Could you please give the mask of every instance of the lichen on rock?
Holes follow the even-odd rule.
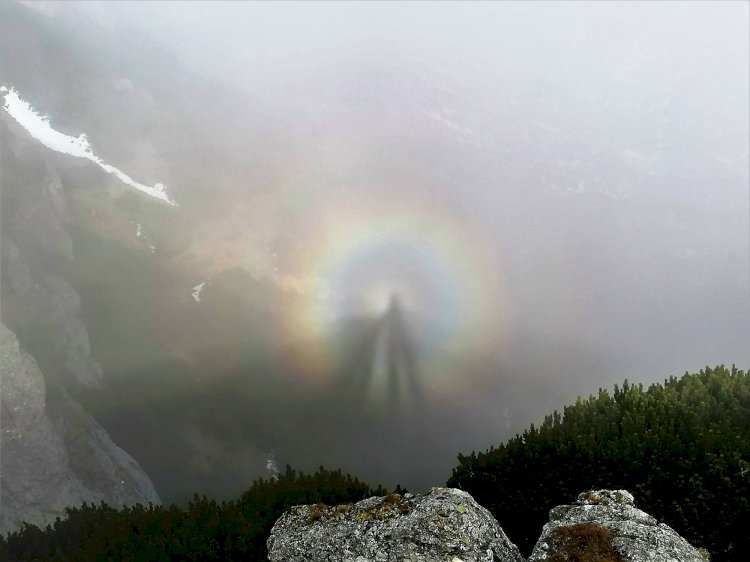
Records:
[[[339,506],[326,506],[321,504],[294,507],[277,521],[268,540],[269,559],[273,562],[431,562],[435,561],[456,562],[522,562],[523,558],[515,545],[511,543],[496,520],[467,493],[460,490],[447,488],[434,488],[426,495],[390,494],[384,497],[372,497],[351,505]]]
[[[591,562],[643,562],[656,560],[666,562],[705,562],[705,558],[691,545],[670,527],[635,507],[633,495],[624,490],[596,490],[582,493],[572,505],[557,506],[550,511],[550,520],[544,527],[542,533],[533,550],[528,562],[575,560]]]

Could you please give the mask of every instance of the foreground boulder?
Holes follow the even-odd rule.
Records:
[[[635,507],[633,496],[625,490],[600,490],[581,493],[574,504],[555,507],[550,512],[550,522],[545,525],[528,562],[551,561],[583,560],[617,562],[642,562],[649,561],[672,562],[705,562],[705,558],[673,529]]]
[[[524,562],[516,545],[510,542],[497,522],[487,510],[477,504],[469,494],[460,490],[447,488],[434,488],[431,492],[423,496],[390,494],[384,497],[373,497],[354,504],[335,507],[320,504],[294,507],[277,521],[267,542],[270,561],[278,562]]]

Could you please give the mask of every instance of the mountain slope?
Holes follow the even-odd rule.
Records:
[[[2,357],[0,373],[2,380],[2,427],[0,486],[0,532],[8,531],[27,521],[43,524],[64,513],[64,508],[89,501],[105,501],[119,506],[140,502],[160,502],[154,486],[135,460],[112,441],[106,431],[81,407],[76,398],[83,390],[98,388],[103,371],[92,355],[87,331],[80,318],[80,297],[61,274],[74,249],[65,227],[68,220],[66,196],[54,157],[27,140],[5,116],[0,125],[3,172],[2,186]]]
[[[2,396],[0,415],[2,426],[2,446],[0,492],[0,532],[4,533],[19,528],[22,521],[44,525],[63,515],[65,508],[83,503],[104,501],[115,506],[139,502],[160,502],[151,482],[132,458],[113,443],[105,431],[63,390],[47,398],[44,376],[33,357],[21,348],[15,334],[4,325],[0,323],[0,348]]]

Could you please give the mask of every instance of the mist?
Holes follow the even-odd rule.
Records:
[[[496,445],[569,402],[626,379],[647,384],[716,363],[750,366],[750,35],[746,2],[539,2],[459,3],[21,2],[5,8],[0,85],[13,90],[62,134],[85,137],[98,158],[147,186],[164,183],[173,206],[136,190],[96,167],[39,145],[4,111],[3,204],[10,208],[27,182],[53,166],[65,187],[72,252],[63,262],[23,239],[22,219],[4,211],[3,230],[38,266],[65,277],[80,296],[82,321],[88,330],[93,358],[103,366],[102,385],[77,392],[82,404],[143,467],[163,498],[182,501],[196,491],[231,497],[263,475],[269,458],[307,470],[322,464],[356,473],[368,481],[420,490],[444,483],[459,453]],[[33,351],[45,374],[58,368],[24,308],[4,293],[3,322],[21,327],[20,343]]]

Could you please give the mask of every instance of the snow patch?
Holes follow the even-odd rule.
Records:
[[[207,281],[203,281],[205,282],[199,284],[192,288],[191,297],[197,302],[195,303],[200,303],[201,301],[201,294],[205,287],[207,283]]]
[[[150,196],[176,206],[166,193],[166,188],[162,183],[157,183],[153,186],[147,186],[135,181],[119,169],[106,163],[93,153],[92,147],[84,134],[74,137],[66,135],[52,128],[49,122],[49,117],[40,115],[33,109],[29,103],[21,99],[17,92],[12,88],[1,86],[0,93],[4,94],[4,101],[3,109],[9,114],[34,138],[47,147],[61,153],[90,160],[98,165],[108,173],[114,175],[124,183]]]
[[[268,472],[271,480],[279,480],[279,472],[275,458],[275,454],[272,452],[268,454],[266,461],[266,469]]]

